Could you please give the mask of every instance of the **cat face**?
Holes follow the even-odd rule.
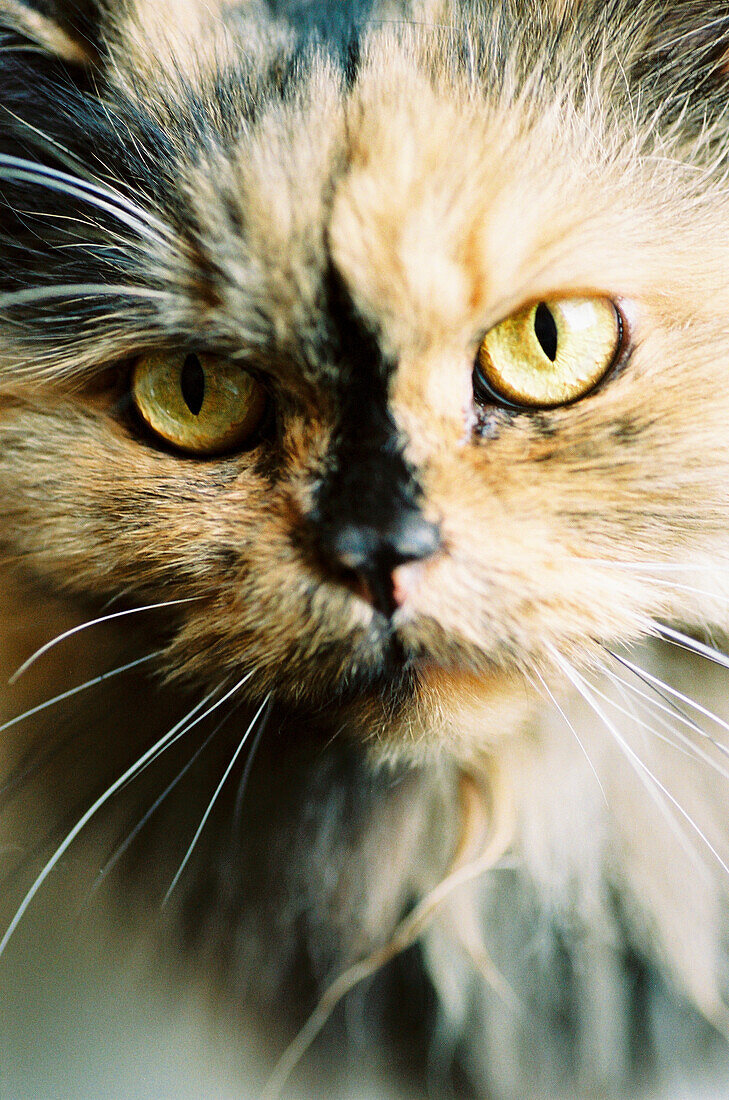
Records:
[[[223,37],[193,41],[127,9],[108,26],[94,81],[46,59],[29,92],[29,62],[19,53],[4,95],[16,121],[3,123],[4,265],[1,281],[0,503],[6,552],[44,581],[86,597],[181,601],[166,658],[171,672],[212,683],[253,673],[242,689],[259,698],[268,691],[309,706],[338,700],[385,708],[378,723],[392,737],[446,714],[455,696],[502,701],[505,686],[554,669],[556,654],[584,664],[599,657],[600,647],[643,635],[656,616],[719,620],[729,506],[724,438],[729,402],[723,378],[729,237],[722,167],[713,152],[710,116],[718,68],[707,52],[706,128],[691,127],[680,79],[658,90],[655,75],[664,49],[654,4],[636,21],[635,4],[620,5],[607,31],[594,17],[600,3],[556,16],[536,4],[532,23],[491,4],[450,34],[374,25],[345,63],[316,49],[296,55],[276,33],[255,41],[244,14],[228,7]],[[615,338],[595,376],[565,399],[530,402],[484,391],[477,365],[485,336],[540,303],[560,307],[598,302],[615,321]],[[191,355],[200,399],[230,371],[256,393],[250,425],[202,453],[162,435],[140,397],[140,379],[149,363],[172,376],[175,405]],[[554,38],[554,54],[537,62],[539,27]],[[11,35],[29,34],[12,3],[5,18]],[[601,56],[585,75],[574,58]]]

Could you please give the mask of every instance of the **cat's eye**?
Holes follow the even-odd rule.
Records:
[[[612,301],[603,297],[576,297],[541,301],[517,312],[490,330],[481,343],[474,372],[474,384],[478,399],[520,407],[548,408],[570,403],[585,395],[601,381],[616,360],[622,343],[622,324],[620,314]]]
[[[264,417],[266,406],[266,396],[263,387],[249,372],[227,360],[203,353],[160,353],[143,356],[135,366],[132,381],[132,395],[139,413],[150,429],[169,444],[185,452],[202,455],[213,455],[231,451],[243,446],[253,435]]]

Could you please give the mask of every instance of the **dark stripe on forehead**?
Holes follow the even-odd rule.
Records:
[[[382,398],[386,403],[386,383],[395,365],[383,352],[375,325],[364,317],[357,309],[350,291],[334,262],[330,259],[323,281],[323,291],[326,335],[326,356],[337,368],[338,373],[349,382],[350,375],[362,381],[368,378],[382,392]]]
[[[327,345],[322,351],[328,363],[335,368],[333,384],[336,388],[340,413],[329,454],[329,468],[322,480],[316,500],[317,522],[324,527],[335,522],[367,523],[377,528],[389,526],[401,510],[418,509],[421,493],[417,477],[405,460],[402,439],[389,407],[389,380],[396,365],[382,350],[376,329],[358,311],[347,286],[331,261],[324,282],[326,309]]]

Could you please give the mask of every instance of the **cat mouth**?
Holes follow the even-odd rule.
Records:
[[[419,656],[407,643],[400,630],[390,617],[375,611],[369,624],[359,642],[349,649],[347,660],[334,690],[341,701],[375,695],[393,699],[409,697],[417,687]]]
[[[349,683],[357,680],[363,690],[369,684],[373,689],[398,691],[406,687],[409,692],[417,687],[422,678],[437,672],[481,677],[493,674],[494,664],[490,654],[448,631],[436,618],[416,612],[406,604],[388,615],[373,609],[368,626],[364,630],[361,644],[354,648],[350,667],[355,666],[346,676]]]
[[[341,697],[375,695],[395,703],[405,702],[416,694],[423,680],[435,674],[460,675],[483,677],[493,672],[488,655],[449,633],[434,619],[413,614],[411,609],[401,608],[391,616],[375,611],[359,639],[348,651],[349,658],[337,688]]]

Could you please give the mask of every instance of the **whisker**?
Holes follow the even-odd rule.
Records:
[[[140,772],[144,765],[164,747],[171,743],[175,735],[182,727],[186,727],[186,733],[226,701],[253,673],[248,673],[225,695],[187,725],[191,716],[195,713],[211,699],[217,689],[212,691],[153,745],[100,795],[75,824],[46,863],[23,898],[15,914],[0,941],[0,958],[28,908],[46,880],[75,840],[88,823],[119,789]]]
[[[688,737],[674,727],[665,719],[655,715],[647,704],[630,695],[623,682],[617,677],[610,676],[604,665],[601,669],[602,675],[608,677],[625,705],[621,706],[615,699],[599,690],[593,682],[592,690],[612,708],[629,719],[633,727],[646,731],[659,741],[680,754],[695,762],[698,758],[699,747],[694,745]],[[655,719],[665,732],[650,724],[645,714]],[[705,753],[708,763],[712,759]],[[671,732],[678,741],[670,737]]]
[[[606,806],[608,806],[608,802],[604,788],[596,769],[582,741],[572,723],[562,707],[557,700],[539,671],[535,670],[538,677],[555,707],[574,736],[593,773],[601,792]]]
[[[201,597],[190,597],[168,601],[164,601],[135,608],[127,609],[102,616],[78,625],[64,632],[42,646],[23,662],[10,678],[8,682],[13,684],[39,659],[52,648],[74,635],[88,628],[123,617],[144,612],[198,601]]]
[[[721,652],[683,633],[658,622],[652,624],[663,639],[672,644],[706,658],[714,663],[729,669],[729,657]]]
[[[729,732],[729,724],[718,715],[681,692],[635,664],[626,658],[622,657],[610,650],[606,650],[616,661],[623,665],[641,679],[661,689],[696,710],[728,732]],[[717,746],[724,751],[729,751],[718,743]],[[700,731],[707,737],[704,731]]]
[[[676,719],[708,742],[718,751],[725,755],[729,755],[729,748],[712,736],[692,719],[675,703],[670,700],[658,687],[651,684],[639,671],[631,669],[634,675],[654,693],[651,697],[628,681],[616,676],[606,666],[602,666],[605,674],[648,703],[653,711],[658,710]],[[620,663],[620,658],[610,652],[612,657]],[[691,743],[694,748],[699,748]]]
[[[705,563],[679,563],[656,560],[624,561],[607,558],[580,558],[579,562],[623,569],[627,571],[644,571],[648,569],[652,569],[652,574],[646,574],[647,579],[657,572],[705,572],[707,567]],[[711,569],[715,572],[729,573],[729,565],[718,565],[712,562]]]
[[[110,183],[102,183],[98,176],[89,171],[83,159],[53,137],[47,132],[33,125],[26,119],[12,111],[6,104],[0,104],[0,108],[29,134],[31,134],[41,148],[52,149],[54,156],[70,170],[68,174],[60,173],[61,178],[65,177],[69,182],[98,189],[99,193],[126,207],[131,212],[162,232],[169,232],[168,227],[147,209],[135,203]],[[6,154],[5,158],[8,163],[51,174],[59,171],[50,166],[39,162],[11,156]],[[129,185],[129,180],[124,180],[125,189],[146,198],[140,189]],[[95,159],[105,170],[109,177],[114,174],[107,164],[100,160],[97,149]]]
[[[149,767],[153,765],[159,757],[170,748],[179,740],[186,735],[189,730],[205,717],[228,699],[253,676],[255,670],[251,670],[240,680],[204,715],[200,719],[196,718],[194,722],[180,730],[175,732],[175,736],[166,744],[155,752],[141,767],[138,773],[126,782],[130,782]]]
[[[234,809],[232,830],[234,836],[239,836],[242,816],[242,811],[245,794],[255,758],[264,732],[267,726],[273,707],[273,702],[269,695],[269,700],[267,709],[256,733],[239,782]]]
[[[6,805],[9,799],[34,772],[48,764],[64,751],[77,736],[77,731],[71,730],[65,737],[54,739],[50,747],[46,747],[45,751],[35,752],[30,760],[26,756],[8,775],[0,787],[0,806]],[[0,733],[45,709],[49,708],[99,683],[121,674],[142,663],[151,660],[160,655],[164,651],[157,651],[121,667],[102,674],[43,703],[15,717],[0,727]]]
[[[696,833],[715,858],[724,871],[729,875],[729,868],[711,842],[691,816],[665,786],[651,771],[640,757],[632,748],[596,702],[592,696],[591,686],[579,674],[556,650],[552,649],[553,657],[565,675],[603,723],[632,764],[649,792],[665,815],[670,827],[675,831],[680,842],[695,859],[697,854],[671,816],[658,793],[668,800]]]
[[[237,710],[235,704],[196,750],[190,759],[158,797],[100,870],[94,883],[85,899],[84,906],[88,905],[108,875],[131,846],[136,838],[147,823],[194,765],[201,755]]]
[[[692,593],[723,604],[729,604],[729,595],[676,581],[673,576],[656,576],[655,572],[659,571],[671,574],[675,572],[697,571],[702,573],[706,572],[706,566],[702,564],[683,565],[660,562],[641,562],[637,563],[616,561],[608,559],[580,558],[581,564],[589,563],[595,565],[617,568],[632,572],[639,582],[664,587],[673,590]],[[729,567],[724,568],[712,566],[712,571],[729,574]],[[651,568],[654,573],[645,572],[646,568]]]
[[[635,577],[643,583],[653,584],[665,587],[672,591],[688,592],[722,603],[729,603],[729,596],[716,592],[712,592],[706,589],[702,589],[695,586],[681,583],[670,577],[659,577],[648,574],[637,573]]]
[[[160,220],[119,193],[84,179],[35,162],[0,153],[0,178],[12,181],[33,183],[85,201],[91,205],[112,215],[124,224],[152,240],[162,243],[164,236],[170,237],[169,230]]]
[[[226,781],[247,741],[250,734],[259,718],[268,705],[272,697],[270,691],[264,699],[247,728],[224,773],[203,815],[197,830],[169,887],[162,902],[162,907],[166,906],[187,865],[201,834]]]
[[[6,180],[15,184],[28,183],[44,187],[49,190],[80,201],[94,209],[110,215],[114,218],[115,222],[120,223],[130,229],[139,237],[156,246],[167,244],[162,236],[149,228],[145,222],[118,209],[110,203],[101,200],[84,189],[91,185],[68,186],[46,178],[38,173],[28,173],[4,170],[0,163],[0,180]],[[128,236],[125,240],[128,249],[139,246]],[[101,219],[92,223],[98,231],[105,228]]]
[[[624,714],[642,728],[675,750],[695,760],[701,760],[729,780],[729,770],[725,769],[698,745],[694,744],[686,735],[664,720],[657,718],[662,725],[679,739],[680,745],[638,716],[634,709],[629,710],[622,707],[592,684],[591,690],[620,713]],[[632,690],[628,683],[612,675],[607,668],[603,668],[603,673],[615,683],[620,691],[622,687]],[[642,693],[638,693],[644,698],[649,699]]]
[[[82,160],[68,148],[56,140],[48,133],[33,125],[26,119],[14,112],[6,104],[0,104],[0,108],[12,119],[35,137],[39,139],[38,144],[42,147],[49,147],[53,149],[53,155],[68,167],[75,169],[75,174],[78,179],[92,184],[96,182],[94,176],[86,170]],[[36,168],[47,167],[35,161],[28,161],[23,158],[9,158],[14,161],[30,165]],[[18,49],[19,53],[27,49],[31,52],[37,51],[38,47],[32,46]],[[0,49],[0,53],[6,52]]]
[[[0,725],[0,734],[10,728],[43,711],[96,685],[141,665],[158,657],[162,654],[164,650],[157,650],[133,661],[109,671],[102,673],[83,683],[65,691],[11,719]],[[0,788],[0,794],[3,793],[4,788]]]
[[[0,310],[8,310],[20,305],[33,305],[52,300],[68,298],[73,300],[77,299],[111,297],[128,297],[144,300],[169,300],[170,296],[168,292],[145,287],[137,287],[121,284],[98,284],[72,284],[34,288],[29,288],[0,295]]]

